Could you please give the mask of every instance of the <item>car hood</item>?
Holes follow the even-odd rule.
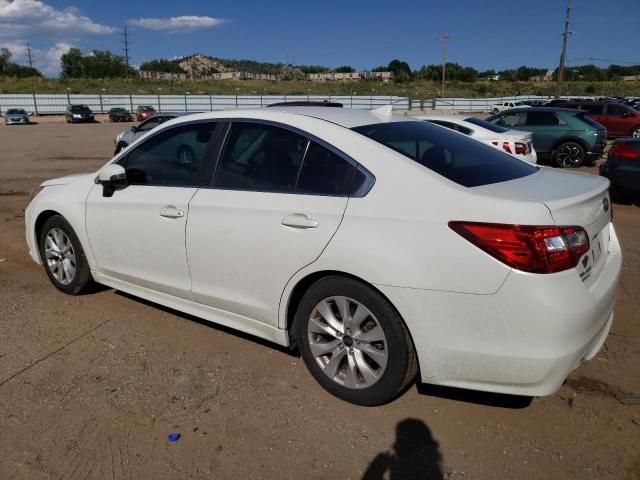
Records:
[[[40,184],[42,186],[66,185],[82,177],[90,177],[96,174],[94,173],[83,173],[79,174],[73,174],[44,181]]]

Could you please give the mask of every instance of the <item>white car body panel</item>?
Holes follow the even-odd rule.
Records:
[[[39,215],[52,211],[64,216],[79,236],[96,281],[157,303],[288,346],[291,296],[298,282],[318,272],[341,272],[367,282],[386,296],[402,315],[415,345],[423,382],[508,393],[543,395],[555,391],[573,368],[597,353],[610,327],[621,263],[620,247],[607,209],[603,209],[608,182],[598,177],[542,169],[521,179],[469,188],[454,183],[402,155],[337,123],[349,126],[407,119],[333,108],[301,109],[286,108],[251,111],[230,111],[194,115],[165,122],[153,134],[190,121],[225,118],[260,119],[294,127],[329,144],[356,160],[375,177],[375,185],[363,198],[334,197],[192,188],[129,186],[105,198],[94,174],[51,180],[29,205],[25,215],[27,244],[33,260],[40,262],[35,231]],[[554,274],[532,274],[514,270],[468,242],[447,226],[450,220],[539,225],[577,225],[586,228],[591,238],[598,236],[603,252],[596,261]],[[282,219],[292,214],[303,214],[318,222],[318,228],[297,229],[282,224]],[[159,214],[168,205],[184,212],[183,216],[169,219]]]

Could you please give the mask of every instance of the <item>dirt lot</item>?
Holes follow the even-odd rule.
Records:
[[[413,387],[393,403],[377,408],[355,407],[331,397],[316,384],[296,355],[255,339],[106,289],[74,298],[54,290],[43,270],[32,262],[25,251],[23,210],[29,190],[43,180],[69,173],[95,170],[111,156],[114,136],[124,125],[103,123],[80,125],[43,122],[33,126],[0,128],[0,409],[0,479],[352,478],[507,479],[640,479],[640,405],[624,405],[615,399],[618,393],[640,394],[640,207],[615,204],[615,222],[623,245],[624,267],[614,326],[599,356],[576,370],[556,394],[527,403],[515,398],[423,386]],[[175,444],[166,440],[170,431],[183,435]]]

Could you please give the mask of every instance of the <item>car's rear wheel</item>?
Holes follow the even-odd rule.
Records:
[[[631,137],[635,137],[636,138],[640,137],[640,126],[637,126],[633,128],[631,132]]]
[[[417,362],[414,347],[408,331],[400,315],[388,301],[371,287],[352,279],[333,276],[318,281],[310,287],[301,300],[295,315],[295,336],[302,356],[313,377],[330,393],[346,401],[361,405],[378,405],[390,401],[414,379],[417,371]]]
[[[41,231],[39,241],[40,255],[47,274],[49,278],[56,288],[68,294],[75,295],[80,293],[89,286],[92,280],[88,263],[85,254],[78,238],[74,231],[67,221],[61,215],[54,215],[45,221]]]
[[[560,144],[553,150],[553,158],[554,162],[558,167],[565,168],[576,168],[582,166],[586,157],[586,152],[583,146],[576,142],[568,141]]]

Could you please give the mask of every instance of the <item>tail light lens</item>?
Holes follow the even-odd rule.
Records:
[[[534,226],[456,221],[451,221],[448,225],[454,231],[476,246],[500,261],[515,269],[535,273],[554,273],[575,267],[583,254],[589,251],[589,240],[587,232],[581,227]]]
[[[515,144],[515,153],[517,154],[521,154],[523,155],[527,153],[527,145],[523,143],[517,142]]]
[[[617,143],[612,146],[610,151],[610,155],[618,158],[631,159],[640,159],[640,153],[635,151],[629,144],[625,143]]]

